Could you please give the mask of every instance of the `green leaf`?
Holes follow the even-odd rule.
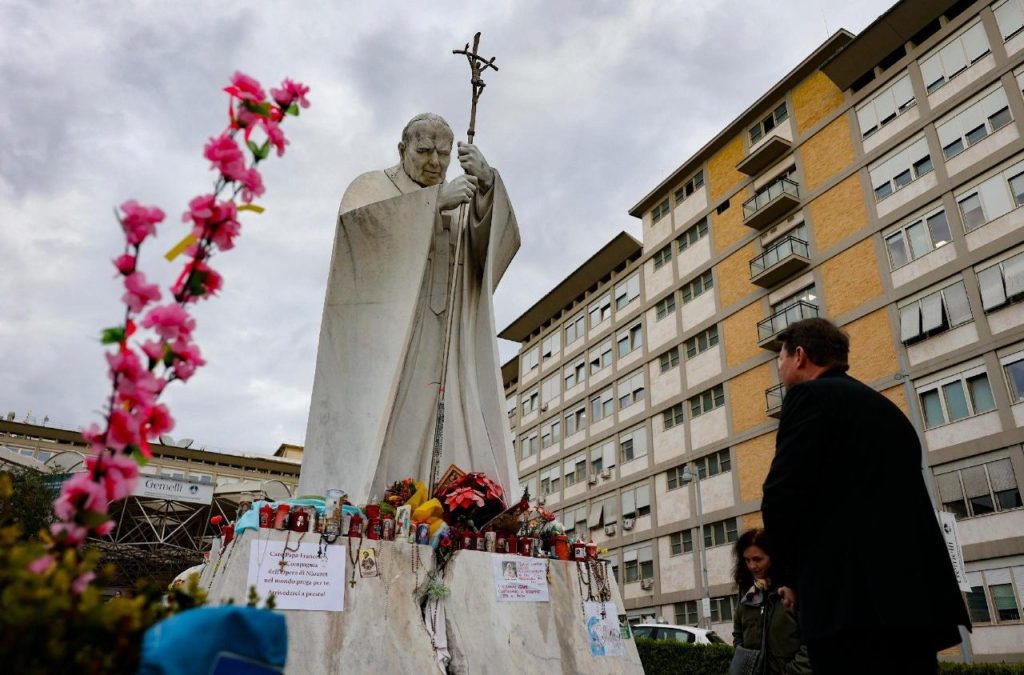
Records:
[[[247,140],[246,143],[248,147],[252,153],[255,157],[259,157],[260,153],[260,148],[255,142],[251,140]]]
[[[189,294],[197,298],[205,295],[206,291],[204,283],[206,275],[201,272],[193,272],[190,276],[187,286],[187,290]]]
[[[259,149],[256,154],[257,158],[261,160],[265,159],[269,156],[270,148],[270,142],[268,139]]]
[[[290,115],[297,116],[300,114],[298,105],[296,103],[292,103],[285,111],[285,113]]]
[[[133,444],[131,444],[126,446],[126,449],[130,450],[130,454],[139,466],[144,466],[149,462],[138,446]]]
[[[247,109],[252,112],[265,117],[270,114],[270,105],[268,102],[254,103],[248,100],[243,102]]]
[[[125,330],[123,326],[104,328],[101,333],[101,344],[118,344],[125,340]]]

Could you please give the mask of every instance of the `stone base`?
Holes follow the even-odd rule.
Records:
[[[550,560],[549,602],[497,602],[491,553],[461,550],[450,561],[444,578],[452,593],[444,603],[451,673],[620,673],[644,673],[633,640],[624,640],[625,656],[591,657],[575,563]],[[355,587],[345,582],[345,611],[339,612],[284,610],[289,630],[286,673],[374,673],[395,672],[419,675],[440,672],[415,589],[435,567],[431,547],[398,542],[371,542],[380,552],[378,577],[363,579],[357,574]],[[201,580],[212,605],[232,600],[237,604],[246,604],[248,593],[248,575],[251,541],[285,540],[287,533],[264,529],[244,532],[223,550],[215,547]],[[612,580],[612,598],[619,612],[624,614],[618,590]],[[419,570],[413,571],[413,548],[419,548]],[[348,538],[338,539],[348,555]],[[307,534],[304,540],[317,541]]]

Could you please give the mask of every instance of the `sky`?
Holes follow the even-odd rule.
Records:
[[[517,215],[523,244],[495,294],[496,327],[500,331],[622,230],[640,238],[639,221],[627,214],[632,206],[840,27],[858,33],[891,5],[889,0],[687,1],[535,0],[433,3],[320,1],[202,2],[0,0],[0,325],[0,414],[75,430],[100,419],[109,388],[99,331],[120,321],[122,290],[111,263],[124,244],[113,210],[129,198],[161,207],[169,217],[142,254],[141,270],[167,287],[180,267],[161,258],[187,232],[179,219],[190,197],[210,191],[214,178],[201,148],[226,125],[227,96],[221,91],[237,69],[271,87],[287,76],[310,85],[310,107],[287,121],[288,152],[263,164],[265,214],[245,214],[236,247],[212,262],[226,279],[220,295],[196,307],[196,340],[209,364],[184,385],[176,382],[163,396],[178,424],[171,435],[212,450],[269,455],[283,442],[303,444],[337,209],[343,190],[356,175],[396,164],[399,133],[410,116],[428,111],[444,115],[459,136],[468,126],[470,91],[467,61],[451,54],[482,31],[481,54],[497,57],[478,107],[476,144],[501,173]],[[514,355],[518,345],[501,341],[502,361]]]

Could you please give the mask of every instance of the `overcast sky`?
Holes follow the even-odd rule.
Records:
[[[172,436],[195,438],[197,446],[246,453],[272,453],[282,442],[303,443],[337,206],[345,187],[358,173],[395,164],[400,130],[411,115],[428,110],[444,115],[459,135],[468,127],[468,65],[450,52],[483,31],[481,53],[497,57],[500,73],[488,72],[478,115],[476,143],[502,174],[517,213],[523,244],[495,296],[497,329],[503,328],[621,230],[640,236],[639,224],[626,211],[838,28],[859,32],[890,5],[889,0],[843,0],[652,2],[526,0],[493,2],[63,2],[0,0],[0,412],[75,429],[97,420],[108,389],[98,331],[117,322],[122,310],[110,260],[124,243],[111,209],[129,198],[160,206],[169,214],[164,228],[142,256],[148,277],[169,282],[179,269],[159,257],[186,233],[179,219],[189,198],[210,190],[213,176],[201,154],[204,142],[225,126],[226,96],[220,91],[237,68],[273,87],[286,75],[309,84],[312,106],[284,128],[291,142],[285,157],[263,164],[266,214],[246,214],[237,247],[213,263],[227,278],[223,292],[197,309],[197,340],[209,364],[185,386],[172,386],[165,397],[178,424]],[[517,345],[502,343],[503,360],[514,354]]]

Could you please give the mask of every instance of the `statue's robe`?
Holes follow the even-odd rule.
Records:
[[[464,207],[470,215],[461,268],[454,265],[459,208],[440,214],[437,205],[440,186],[420,187],[398,166],[361,175],[348,188],[341,202],[322,322],[298,494],[323,494],[327,488],[345,489],[355,504],[382,497],[388,484],[406,477],[429,481],[450,283],[455,283],[454,310],[445,393],[444,440],[439,473],[452,463],[467,471],[483,471],[509,492],[517,484],[500,369],[493,312],[493,292],[520,244],[519,232],[509,198],[496,171],[493,188]]]

